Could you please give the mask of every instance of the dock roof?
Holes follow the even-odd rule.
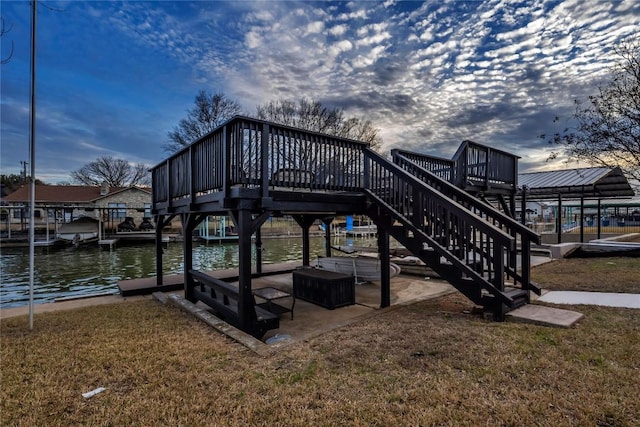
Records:
[[[533,198],[556,198],[560,195],[567,198],[602,198],[633,197],[635,193],[620,168],[592,167],[594,168],[584,168],[542,172],[522,173],[518,175],[518,193],[522,194],[524,188],[528,197]]]

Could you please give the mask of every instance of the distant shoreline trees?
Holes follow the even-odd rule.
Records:
[[[8,194],[16,190],[22,186],[28,184],[28,182],[25,175],[21,174],[0,174],[0,182],[6,194]],[[35,183],[37,185],[46,185],[46,183],[36,178]]]

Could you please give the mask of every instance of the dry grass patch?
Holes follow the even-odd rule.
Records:
[[[624,257],[606,257],[608,258],[568,259],[562,259],[535,266],[532,270],[532,279],[541,285],[544,289],[553,290],[589,291],[606,292],[640,293],[640,258]]]
[[[513,323],[494,323],[470,314],[471,304],[458,294],[404,307],[290,347],[268,358],[261,358],[176,309],[148,301],[95,307],[36,316],[35,331],[27,332],[25,317],[1,321],[2,387],[0,391],[0,425],[6,425],[358,425],[596,425],[629,426],[640,425],[640,358],[640,317],[632,310],[580,306],[587,317],[574,329],[557,329]],[[87,400],[81,393],[103,385],[107,390]]]

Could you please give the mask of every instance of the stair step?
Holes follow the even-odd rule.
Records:
[[[519,288],[505,288],[504,292],[503,293],[513,299],[521,298],[522,297],[526,297],[528,293],[527,291]]]

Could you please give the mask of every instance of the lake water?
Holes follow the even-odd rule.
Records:
[[[132,246],[120,246],[111,251],[99,248],[96,244],[77,248],[49,249],[36,248],[34,275],[34,303],[53,302],[55,299],[118,292],[117,282],[121,280],[155,276],[155,244],[143,244]],[[27,248],[2,248],[0,255],[0,309],[29,304],[29,260]],[[195,269],[210,270],[238,267],[238,248],[236,244],[200,244],[194,242],[193,263]],[[263,239],[263,264],[297,260],[302,259],[302,238]],[[183,273],[182,243],[171,243],[164,249],[163,262],[164,274]],[[332,237],[332,245],[342,245],[375,246],[375,239],[360,240],[342,237]],[[311,258],[324,255],[324,238],[311,238]]]

